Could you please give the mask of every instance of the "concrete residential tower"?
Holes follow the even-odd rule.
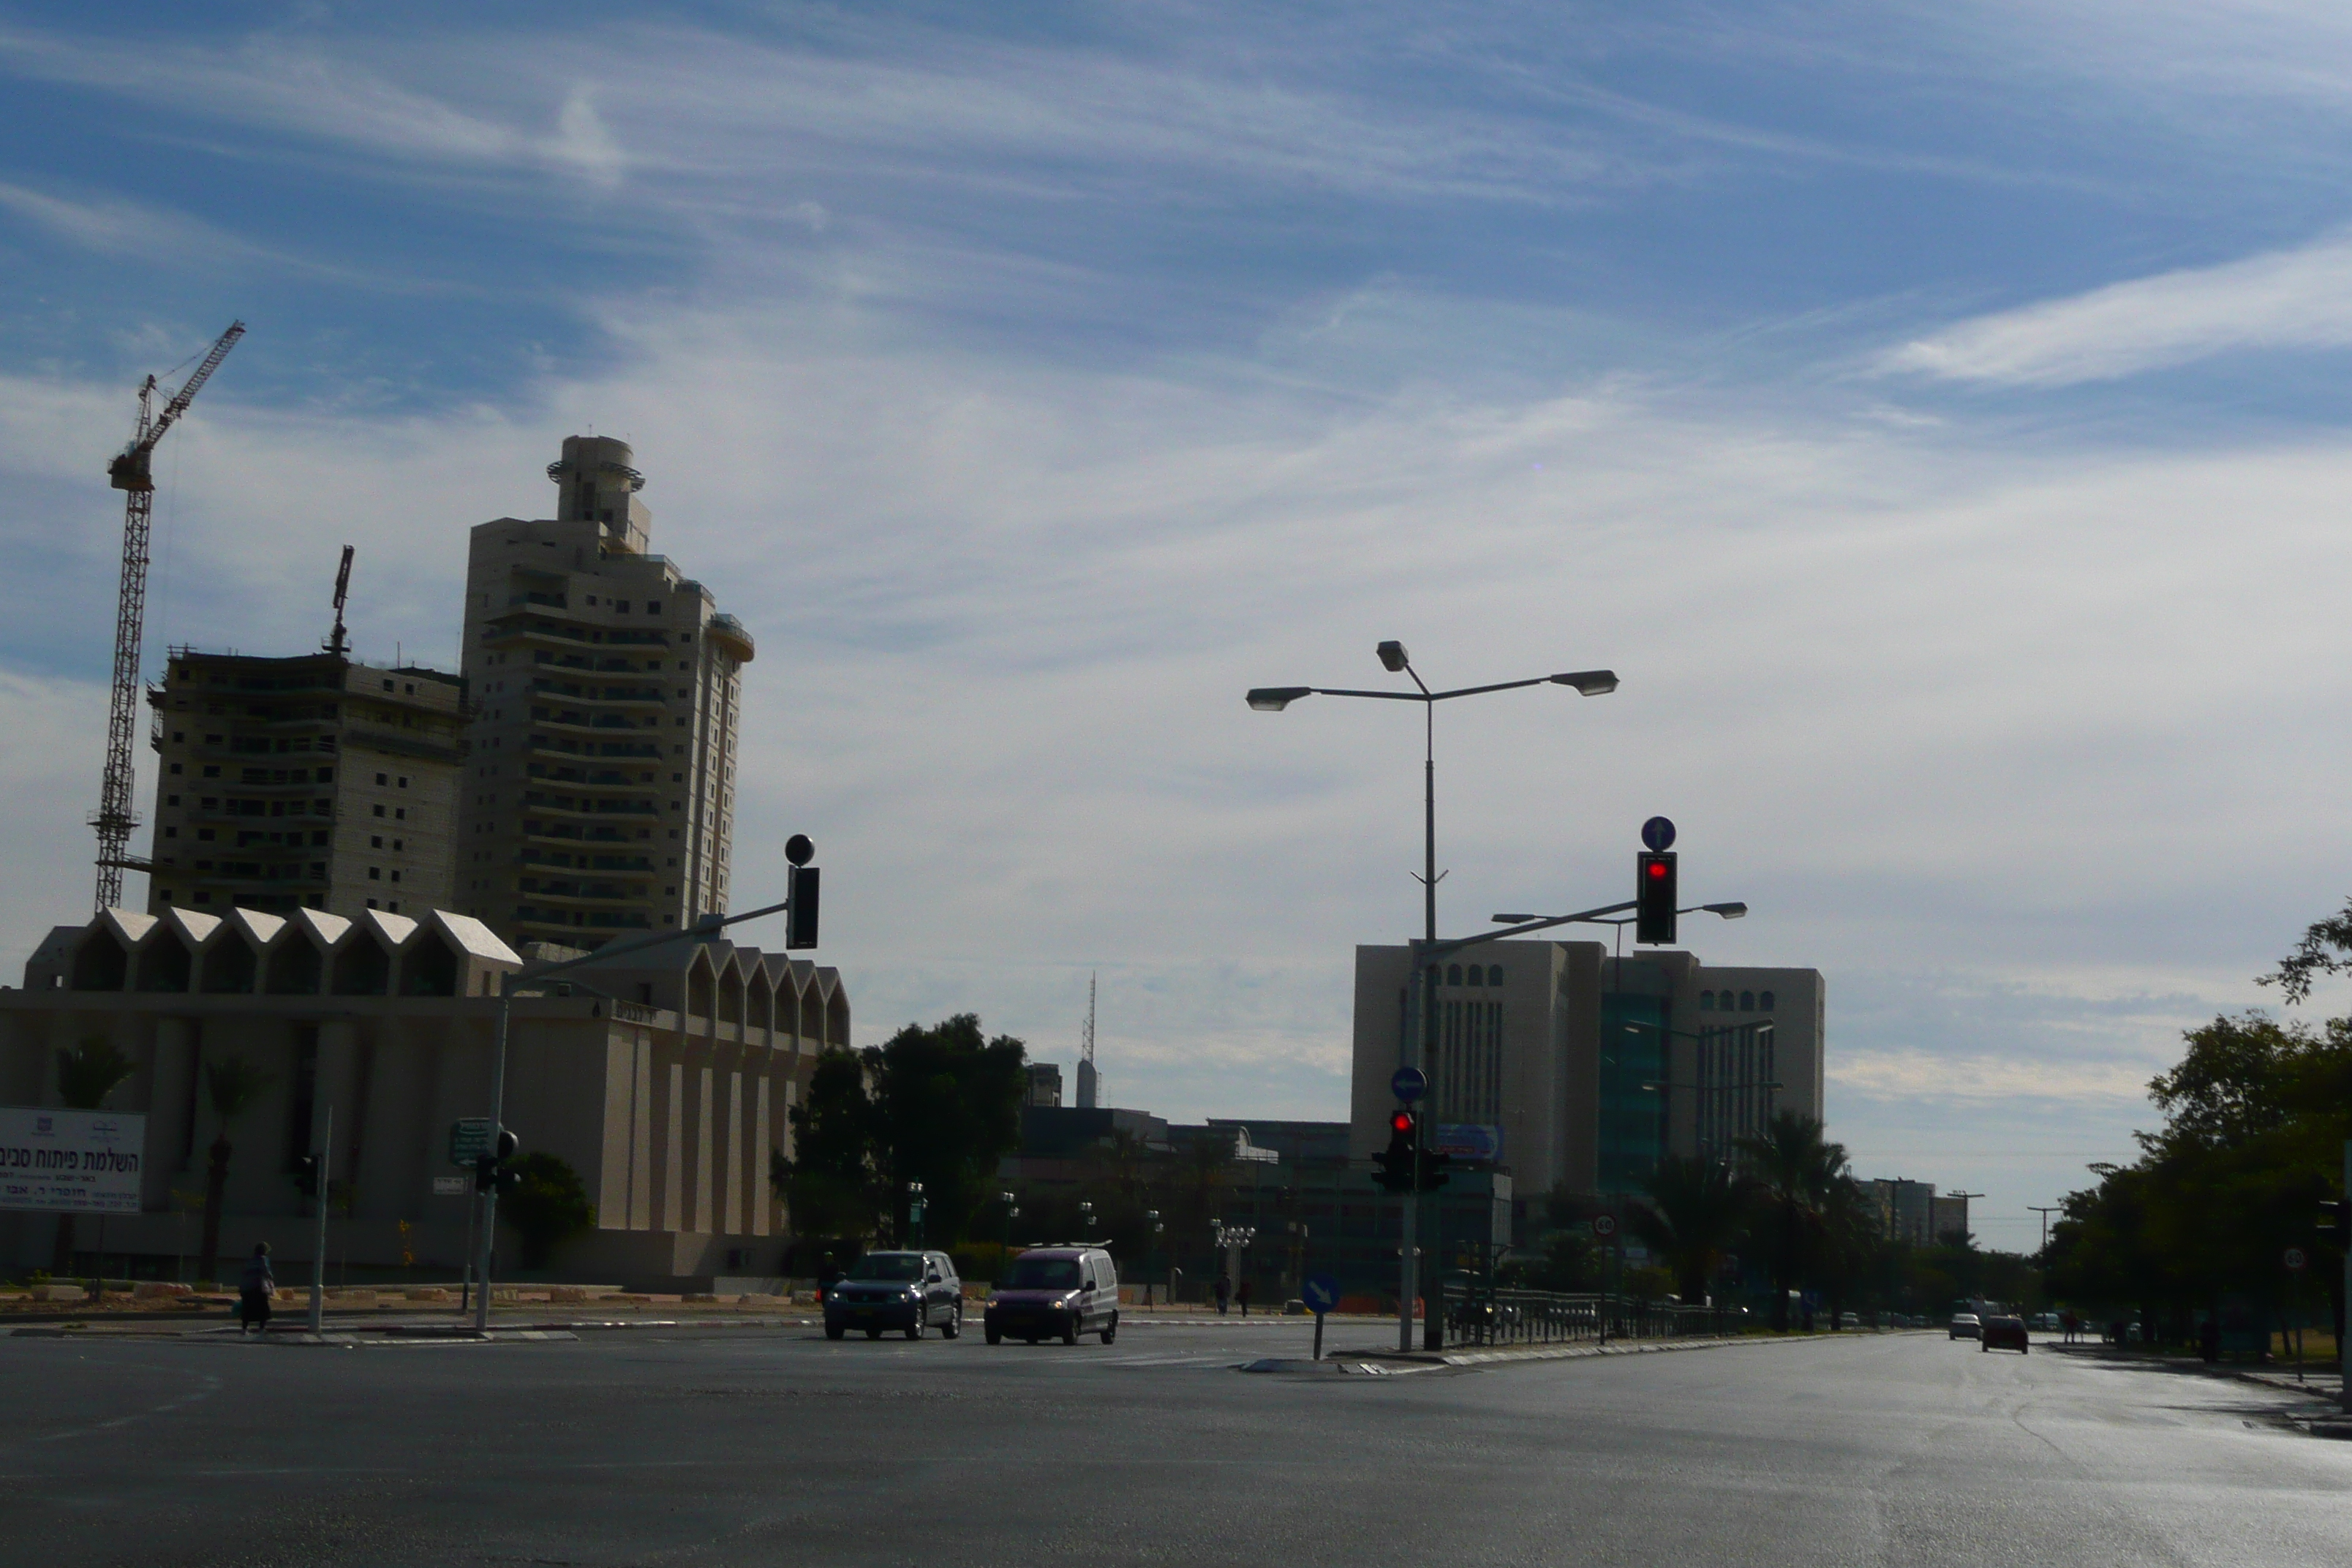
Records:
[[[741,668],[755,654],[750,634],[668,560],[647,552],[650,524],[630,446],[611,437],[569,437],[548,473],[560,489],[555,520],[499,519],[471,530],[463,665],[475,710],[460,808],[457,903],[509,941],[548,940],[593,950],[615,934],[677,928],[727,903]]]

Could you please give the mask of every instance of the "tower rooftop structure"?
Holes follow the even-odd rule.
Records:
[[[705,586],[649,549],[653,516],[639,497],[646,482],[625,440],[573,435],[546,471],[559,488],[555,519],[498,519],[471,530],[464,662],[475,704],[459,831],[457,903],[511,942],[553,941],[593,949],[618,933],[680,928],[727,902],[741,670],[755,656],[751,637]]]

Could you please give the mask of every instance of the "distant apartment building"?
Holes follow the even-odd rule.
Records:
[[[1727,1158],[1738,1139],[1759,1132],[1780,1109],[1822,1117],[1825,984],[1815,969],[1709,968],[1689,952],[1668,951],[1615,959],[1599,943],[1505,940],[1457,953],[1444,964],[1428,1000],[1425,1120],[1463,1149],[1489,1148],[1523,1194],[1561,1188],[1582,1194],[1634,1192],[1664,1154]],[[1353,1154],[1367,1158],[1384,1144],[1403,1026],[1409,1014],[1410,953],[1402,945],[1358,948],[1350,1130]]]
[[[220,914],[236,906],[282,915],[306,907],[352,920],[369,910],[416,912],[450,905],[465,722],[464,686],[458,677],[419,668],[378,668],[328,653],[273,658],[177,649],[170,654],[162,683],[149,691],[158,768],[148,909],[158,915],[178,907]]]
[[[1969,1234],[1969,1194],[1933,1197],[1931,1238],[1936,1245],[1943,1245],[1955,1237],[1965,1237]]]
[[[548,473],[560,488],[554,520],[499,519],[471,530],[462,664],[476,706],[459,812],[456,904],[511,942],[545,940],[592,949],[622,933],[678,928],[727,904],[742,668],[755,656],[751,637],[704,586],[648,549],[650,524],[630,446],[611,437],[570,437]]]
[[[1877,1215],[1882,1231],[1891,1238],[1903,1240],[1919,1247],[1933,1245],[1937,1237],[1938,1205],[1947,1201],[1937,1199],[1934,1184],[1898,1179],[1873,1179],[1861,1184]],[[1965,1225],[1965,1203],[1962,1199],[1962,1218]]]

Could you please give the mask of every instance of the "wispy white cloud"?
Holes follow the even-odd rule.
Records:
[[[2120,378],[2237,351],[2337,349],[2352,343],[2352,232],[2339,231],[2307,245],[2210,267],[2181,269],[2104,287],[2083,294],[1978,318],[1903,345],[1884,357],[1882,368],[1948,380],[2017,385],[2057,386]]]
[[[260,247],[193,217],[115,197],[78,200],[36,190],[17,184],[0,182],[0,207],[79,247],[110,255],[205,259],[248,258],[268,254]]]
[[[1939,1101],[1984,1105],[2033,1100],[2146,1102],[2147,1081],[2167,1064],[2160,1059],[2144,1063],[2062,1061],[1990,1054],[1959,1055],[1866,1048],[1836,1050],[1827,1060],[1826,1076],[1838,1089],[1875,1099],[1906,1102]]]

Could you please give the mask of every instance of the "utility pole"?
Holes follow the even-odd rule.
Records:
[[[2042,1216],[2042,1251],[2045,1256],[2046,1268],[2046,1253],[2049,1237],[2049,1215],[2053,1213],[2063,1212],[2063,1205],[2027,1205],[2030,1212],[2035,1212]]]
[[[330,1175],[332,1142],[333,1109],[331,1102],[324,1109],[324,1131],[321,1146],[317,1157],[315,1202],[317,1208],[316,1240],[307,1328],[313,1335],[322,1331],[324,1266],[327,1253]]]

